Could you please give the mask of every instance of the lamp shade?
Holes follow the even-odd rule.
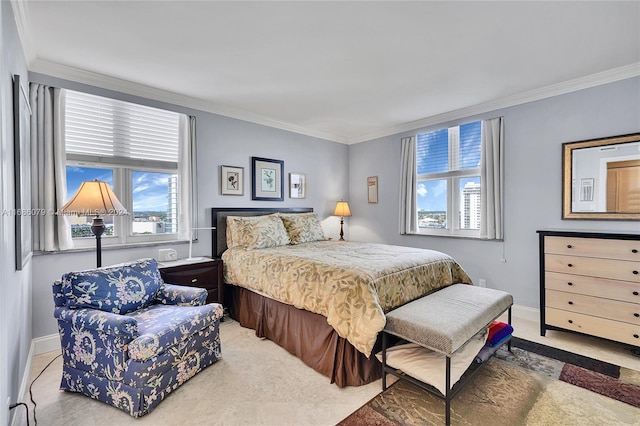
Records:
[[[92,181],[84,181],[72,199],[61,208],[61,212],[67,214],[76,214],[80,216],[115,216],[128,214],[127,210],[123,206],[115,195],[108,183],[103,181],[94,180]]]
[[[348,217],[351,216],[350,208],[349,207],[348,202],[342,201],[338,201],[334,212],[334,216]]]

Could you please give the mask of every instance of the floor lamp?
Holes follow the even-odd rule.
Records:
[[[84,216],[94,216],[91,226],[91,230],[96,239],[96,245],[97,267],[102,267],[101,252],[101,237],[105,230],[105,226],[101,216],[116,216],[129,214],[115,195],[108,183],[103,181],[94,180],[92,181],[84,181],[74,196],[60,210],[62,214]]]
[[[334,212],[334,216],[341,216],[340,223],[341,228],[340,231],[340,237],[339,241],[345,241],[343,237],[344,235],[343,229],[344,217],[348,217],[351,216],[350,208],[349,207],[348,202],[342,201],[338,201]]]

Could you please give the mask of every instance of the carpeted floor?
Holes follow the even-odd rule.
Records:
[[[503,349],[483,365],[451,402],[451,421],[453,425],[599,425],[640,425],[640,373],[635,371],[524,340],[514,338],[512,354]],[[340,426],[440,425],[444,424],[444,401],[401,379],[341,422]]]

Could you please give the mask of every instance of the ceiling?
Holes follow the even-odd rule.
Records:
[[[335,1],[259,2],[235,1],[12,1],[29,70],[120,91],[349,144],[604,83],[640,75],[640,1],[535,2]]]

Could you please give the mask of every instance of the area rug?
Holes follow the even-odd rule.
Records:
[[[504,347],[482,366],[451,402],[451,425],[599,425],[640,425],[640,372],[632,370],[524,340],[513,338],[511,354]],[[341,422],[338,426],[440,425],[444,424],[444,401],[406,381],[396,382]]]

